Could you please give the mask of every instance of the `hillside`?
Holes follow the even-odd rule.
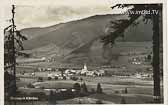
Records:
[[[113,21],[121,18],[123,19],[127,18],[126,16],[122,15],[95,15],[97,16],[93,16],[83,19],[59,24],[48,27],[38,28],[40,27],[30,28],[29,28],[21,30],[22,34],[26,35],[27,36],[29,40],[24,42],[24,45],[25,49],[32,53],[34,56],[39,57],[46,57],[49,59],[54,59],[61,58],[61,62],[81,63],[85,62],[100,63],[106,63],[111,61],[112,59],[117,60],[120,55],[119,50],[115,49],[115,50],[110,48],[112,47],[108,46],[103,46],[103,42],[101,44],[100,37],[105,35],[105,28],[109,23],[109,21],[113,20]],[[151,23],[146,24],[142,22],[136,26],[132,26],[128,28],[125,32],[124,42],[140,42],[151,41],[152,39],[152,27]],[[142,21],[141,17],[138,21]]]

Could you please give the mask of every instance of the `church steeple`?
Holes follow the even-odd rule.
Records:
[[[87,71],[87,66],[85,62],[84,67],[83,69]]]

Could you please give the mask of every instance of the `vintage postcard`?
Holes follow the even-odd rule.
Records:
[[[3,80],[2,84],[4,105],[51,105],[74,104],[156,104],[167,105],[167,74],[165,69],[167,68],[166,61],[167,56],[166,51],[166,18],[165,2],[156,0],[152,1],[130,2],[125,2],[109,0],[63,0],[36,1],[25,1],[15,0],[17,2],[5,3],[3,7],[3,19],[4,21],[2,37],[3,35],[3,67]]]

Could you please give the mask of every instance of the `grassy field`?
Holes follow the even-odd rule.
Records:
[[[44,82],[37,82],[37,79],[35,78],[21,78],[20,81],[16,84],[18,85],[16,86],[23,87],[18,90],[26,93],[37,92],[45,92],[43,93],[49,94],[49,91],[48,91],[41,89],[27,88],[23,88],[25,86],[30,83],[31,83],[35,86],[39,86],[45,88],[53,88],[51,89],[60,88],[72,88],[74,83],[78,82],[79,83],[85,82],[89,91],[91,91],[91,89],[95,89],[95,91],[97,87],[97,83],[101,83],[101,85],[103,89],[103,94],[94,94],[87,96],[88,100],[94,99],[101,100],[105,103],[110,103],[108,102],[115,103],[120,103],[122,98],[123,97],[124,97],[127,103],[147,103],[151,101],[152,101],[153,87],[153,82],[148,80],[144,80],[136,79],[132,77],[90,77],[82,77],[83,79],[83,81],[77,80],[79,81],[67,80],[53,80],[47,81],[49,80],[44,80]],[[58,101],[58,103],[77,103],[79,99],[77,98],[75,99],[70,99],[63,101]],[[128,93],[127,94],[123,94],[123,91],[126,87],[128,91]],[[84,103],[87,103],[87,101],[84,101]],[[82,100],[86,100],[86,97],[85,99]]]
[[[22,92],[30,94],[30,93],[35,92],[42,92],[48,95],[49,93],[50,92],[43,89],[42,88],[48,88],[54,89],[63,88],[72,88],[74,83],[79,82],[77,83],[81,83],[85,82],[89,91],[93,90],[92,89],[96,90],[98,82],[99,83],[100,83],[103,90],[103,94],[92,94],[86,97],[79,97],[71,99],[62,100],[60,100],[56,102],[60,104],[67,103],[74,103],[78,104],[79,100],[81,100],[83,104],[84,103],[94,103],[98,100],[100,100],[104,103],[121,103],[121,99],[124,97],[126,101],[126,103],[134,104],[138,103],[140,104],[147,103],[153,100],[152,98],[153,96],[153,80],[151,79],[147,80],[143,79],[138,79],[133,76],[124,77],[120,76],[113,76],[105,77],[107,76],[102,77],[76,76],[84,79],[75,81],[67,79],[68,80],[57,80],[51,79],[53,80],[47,80],[47,77],[48,73],[57,74],[55,73],[59,73],[55,71],[37,72],[35,67],[34,69],[31,68],[17,68],[17,75],[20,79],[20,81],[17,81],[18,90]],[[41,88],[28,88],[26,86],[31,83],[36,87],[43,87]],[[133,73],[137,71],[134,69],[128,69],[129,70],[123,72],[133,72]],[[43,82],[37,82],[38,77],[43,77]],[[43,103],[49,103],[47,102],[36,102],[33,104],[40,105]],[[123,93],[123,92],[126,87],[128,91],[127,95]],[[35,76],[31,76],[31,72],[32,73],[35,72]],[[19,74],[24,71],[25,71],[25,75]],[[115,69],[117,70],[115,71],[122,72],[122,70]],[[22,105],[27,105],[27,103],[25,104],[19,104]],[[162,88],[162,83],[161,85],[161,89],[164,89]],[[161,95],[164,91],[162,90]]]

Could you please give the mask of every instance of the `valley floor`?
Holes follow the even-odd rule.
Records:
[[[112,77],[88,77],[80,76],[84,79],[82,81],[78,80],[77,81],[69,80],[47,80],[47,79],[42,82],[37,82],[37,78],[23,77],[19,79],[21,80],[17,82],[18,90],[21,92],[27,93],[38,92],[43,92],[46,94],[50,94],[48,93],[50,92],[40,88],[27,88],[26,86],[30,83],[31,83],[35,86],[39,86],[40,87],[53,89],[58,88],[68,88],[73,87],[73,84],[78,82],[78,83],[82,84],[81,83],[85,82],[89,92],[90,91],[92,89],[96,90],[97,84],[98,83],[100,83],[102,87],[103,91],[103,93],[101,94],[94,93],[87,96],[81,97],[77,97],[69,99],[59,100],[55,102],[58,104],[79,104],[77,103],[87,104],[91,103],[93,104],[98,102],[96,101],[102,101],[100,102],[108,104],[111,103],[120,104],[124,98],[125,103],[130,104],[137,104],[152,103],[153,99],[153,81],[151,80],[145,80],[137,79],[134,77],[116,77],[118,76]],[[37,105],[44,105],[48,104],[48,101],[29,101],[27,102],[17,102],[17,105],[30,105],[28,104]],[[126,87],[127,89],[127,94],[123,93],[123,91]],[[161,86],[162,92],[163,90],[162,86]],[[8,105],[8,102],[6,102],[6,105]]]

